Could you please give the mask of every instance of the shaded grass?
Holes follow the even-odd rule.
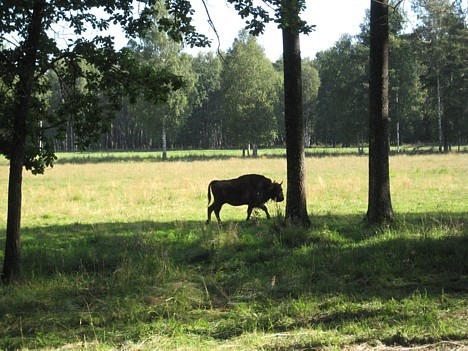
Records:
[[[409,214],[396,228],[376,229],[364,227],[357,216],[317,217],[311,230],[280,229],[266,220],[255,223],[226,223],[222,226],[205,226],[198,222],[158,223],[152,222],[57,226],[25,229],[23,246],[25,275],[24,284],[2,288],[0,298],[0,347],[5,349],[53,347],[77,343],[96,342],[102,349],[159,338],[212,347],[229,342],[239,346],[245,336],[252,335],[251,347],[257,344],[272,349],[280,347],[266,336],[270,334],[286,333],[281,342],[294,337],[294,333],[302,333],[300,344],[302,348],[365,342],[404,345],[431,343],[443,340],[465,340],[467,336],[468,241],[462,220],[451,215],[433,214],[438,220],[426,221],[421,231],[421,218]]]

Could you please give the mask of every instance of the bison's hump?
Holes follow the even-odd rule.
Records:
[[[239,177],[236,179],[251,179],[262,180],[270,182],[272,181],[268,178],[262,175],[256,174],[247,174]]]

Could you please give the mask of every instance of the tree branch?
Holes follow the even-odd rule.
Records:
[[[208,23],[213,30],[217,38],[218,43],[217,52],[218,54],[225,63],[226,61],[224,57],[221,53],[220,48],[221,44],[219,35],[215,25],[211,18],[207,5],[205,0],[202,0],[203,5],[208,18]]]

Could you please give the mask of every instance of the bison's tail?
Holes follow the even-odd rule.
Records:
[[[210,184],[208,186],[208,192],[207,196],[208,198],[208,202],[207,207],[210,204],[211,200],[211,191],[212,183],[214,182],[210,182]]]

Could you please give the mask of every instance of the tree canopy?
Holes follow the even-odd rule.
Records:
[[[226,57],[226,63],[221,78],[221,86],[224,106],[230,106],[225,112],[225,125],[227,136],[235,146],[244,146],[251,144],[262,145],[270,143],[275,138],[276,128],[274,111],[278,101],[276,85],[280,82],[279,75],[265,55],[263,50],[258,44],[255,38],[243,31],[235,41],[231,50]]]
[[[190,45],[203,45],[207,43],[205,37],[197,34],[191,24],[191,3],[182,0],[165,2],[169,16],[162,16],[155,22],[159,7],[154,0],[140,1],[144,5],[140,13],[135,9],[133,1],[108,1],[101,3],[91,0],[80,1],[34,0],[29,1],[3,1],[0,5],[0,151],[10,162],[7,233],[3,278],[6,282],[20,275],[20,232],[23,166],[36,174],[44,172],[45,167],[52,165],[55,158],[52,138],[59,139],[66,135],[65,130],[71,126],[78,145],[86,147],[106,130],[122,102],[122,97],[127,96],[134,102],[139,95],[154,102],[167,101],[170,92],[183,86],[183,77],[166,70],[140,64],[127,48],[116,52],[112,36],[102,34],[112,23],[120,26],[129,37],[142,36],[152,25],[163,30],[176,41],[185,38]],[[59,98],[50,99],[51,81],[56,81],[60,92]],[[63,44],[63,34],[57,32],[64,23],[68,24],[71,34]],[[103,15],[98,17],[94,11],[101,11]],[[56,80],[47,79],[52,74]],[[98,34],[87,34],[95,30]]]
[[[87,35],[91,30],[106,30],[111,23],[120,25],[128,36],[136,37],[155,24],[154,20],[157,9],[151,1],[137,14],[132,1],[110,1],[101,6],[92,1],[41,1],[37,0],[32,8],[28,2],[5,1],[0,7],[1,25],[1,45],[0,62],[2,115],[0,127],[2,135],[0,150],[6,157],[10,158],[14,132],[14,107],[25,91],[18,85],[27,80],[30,85],[30,100],[28,115],[24,120],[26,133],[25,166],[36,173],[42,173],[45,167],[52,164],[54,158],[51,137],[58,138],[64,136],[66,127],[72,123],[76,142],[82,147],[86,147],[107,129],[115,113],[120,107],[123,96],[129,96],[132,101],[141,96],[155,102],[166,100],[170,91],[180,88],[183,84],[183,77],[163,68],[139,63],[129,49],[115,50],[112,35]],[[159,25],[167,29],[173,36],[181,23],[172,22],[166,17],[161,17]],[[72,33],[63,45],[63,38],[56,30],[62,23],[68,23]],[[48,99],[52,75],[59,88],[60,98],[52,100]],[[189,31],[189,42],[193,43],[201,39]],[[95,9],[109,16],[96,16]]]

